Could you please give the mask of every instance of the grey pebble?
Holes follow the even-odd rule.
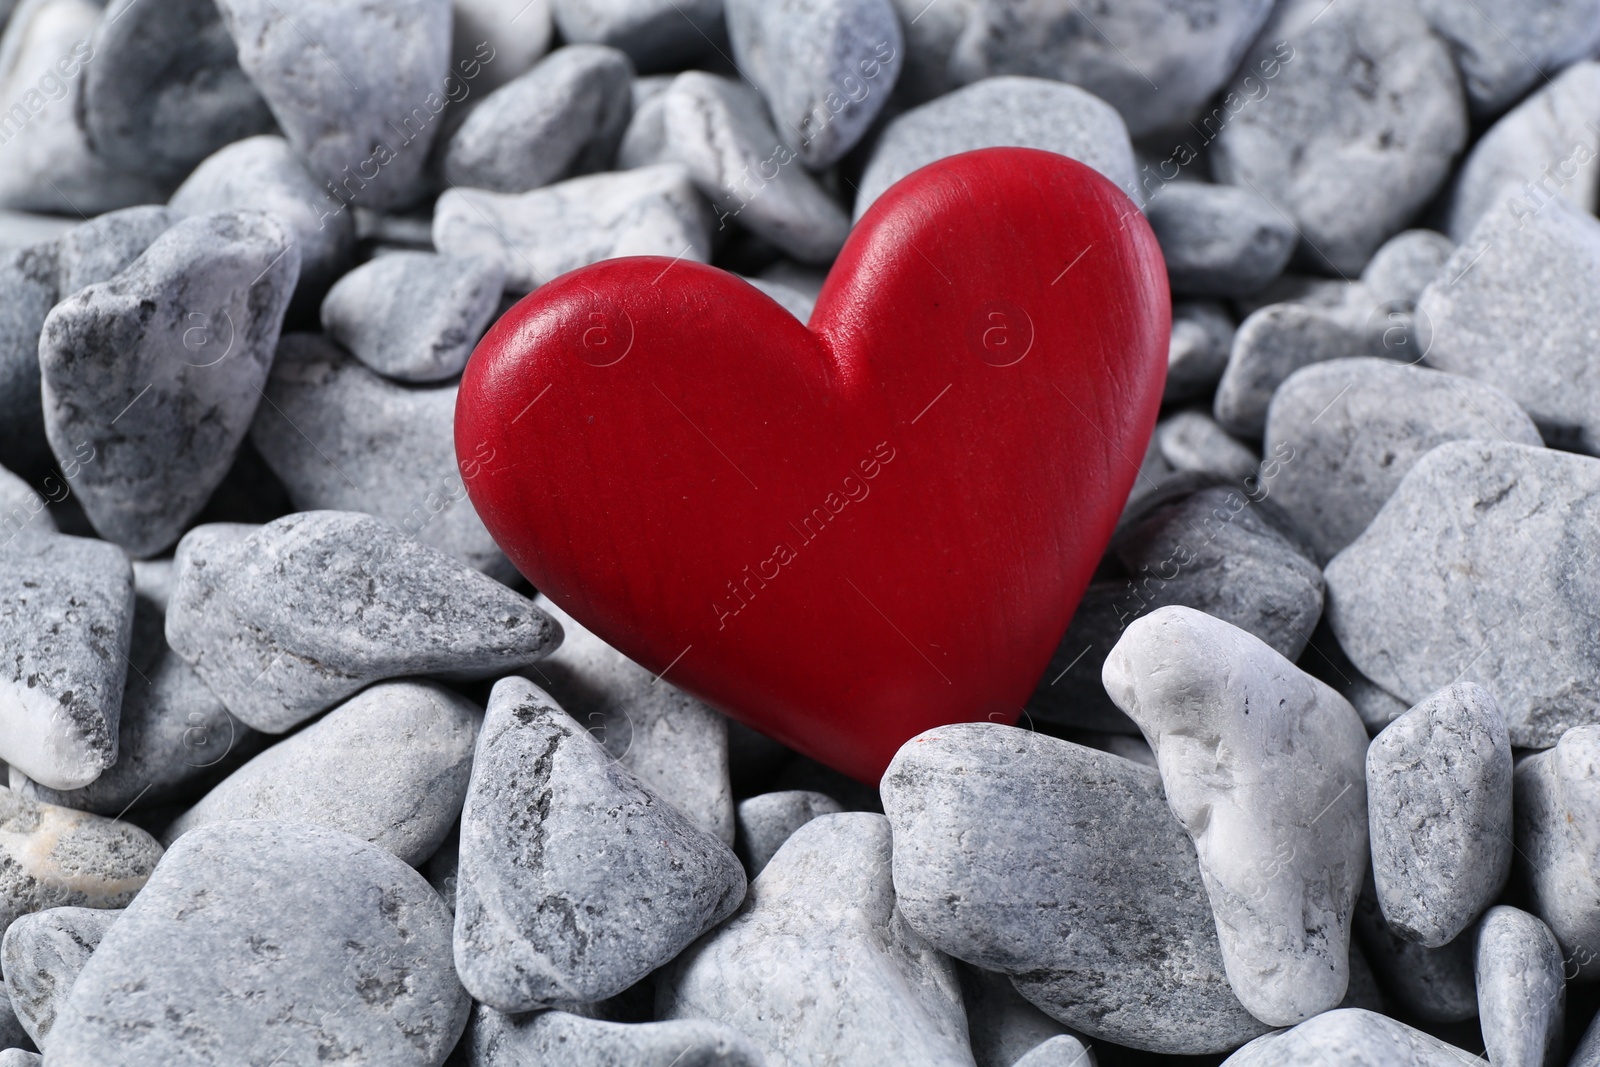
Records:
[[[1514,776],[1515,838],[1520,860],[1520,876],[1526,883],[1531,907],[1556,935],[1568,959],[1568,974],[1577,980],[1590,981],[1600,973],[1600,906],[1593,889],[1600,877],[1596,870],[1597,829],[1600,825],[1600,778],[1600,726],[1590,725],[1568,730],[1553,748],[1529,756],[1517,765]]]
[[[333,1053],[350,1060],[401,1067],[434,1067],[443,1062],[464,1027],[471,1002],[450,968],[449,912],[420,875],[384,850],[337,831],[313,825],[244,821],[197,829],[174,847],[138,896],[107,933],[82,972],[51,1035],[51,1057],[63,1063],[119,1063],[129,1067],[188,1067],[237,1063],[242,1050],[270,1050],[284,1063],[317,1063]]]
[[[1548,747],[1569,728],[1600,719],[1600,689],[1595,666],[1600,660],[1600,601],[1593,592],[1588,561],[1596,549],[1589,514],[1600,488],[1600,460],[1504,441],[1455,441],[1440,446],[1420,459],[1364,533],[1326,565],[1329,623],[1355,667],[1385,690],[1414,703],[1453,681],[1477,681],[1495,696],[1516,747]]]
[[[37,213],[0,209],[0,251],[8,252],[31,245],[52,242],[67,231],[80,224],[80,219]]]
[[[1361,1008],[1345,1008],[1325,1012],[1290,1029],[1277,1031],[1254,1040],[1226,1059],[1221,1067],[1304,1067],[1309,1064],[1326,1064],[1341,1067],[1466,1067],[1484,1062],[1460,1049],[1395,1019]]]
[[[189,218],[169,229],[120,275],[69,295],[48,314],[39,341],[46,432],[57,458],[64,462],[87,440],[97,454],[74,483],[79,499],[97,531],[135,556],[148,557],[170,547],[202,508],[230,468],[259,402],[300,268],[293,233],[276,217],[259,211],[229,211]]]
[[[1079,1040],[1069,1035],[1060,1035],[1037,1046],[1015,1062],[1011,1067],[1095,1067],[1096,1062],[1090,1050]]]
[[[1479,1020],[1489,1061],[1497,1067],[1559,1067],[1564,1046],[1565,983],[1563,953],[1551,931],[1538,917],[1513,907],[1501,905],[1491,908],[1476,931],[1475,974],[1478,993]]]
[[[488,93],[530,69],[548,51],[554,30],[550,0],[452,0],[452,67],[463,75],[476,70],[471,89],[472,93]]]
[[[785,842],[802,826],[820,816],[842,812],[844,808],[832,798],[822,793],[806,790],[786,790],[761,794],[740,801],[736,810],[738,851],[750,878],[758,876]]]
[[[625,51],[642,71],[657,71],[683,65],[705,55],[723,32],[724,6],[721,0],[550,0],[555,22],[563,41],[605,44]]]
[[[1031,1051],[1055,1039],[1065,1038],[1077,1044],[1081,1054],[1083,1046],[1066,1028],[1023,997],[1007,975],[956,962],[967,1013],[970,1047],[977,1067],[1012,1067]],[[1091,1053],[1080,1059],[1076,1067],[1095,1067]],[[1069,1058],[1062,1066],[1073,1063]]]
[[[1296,247],[1298,236],[1293,224],[1268,201],[1247,188],[1196,182],[1173,182],[1162,187],[1144,206],[1148,220],[1161,246],[1173,292],[1186,295],[1231,297],[1258,291],[1283,271]]]
[[[169,229],[184,218],[182,214],[162,205],[144,205],[109,212],[80,224],[61,236],[57,245],[57,290],[61,297],[69,296],[92,284],[110,280],[127,268]]]
[[[894,882],[899,908],[911,926],[937,948],[969,963],[1010,975],[1019,992],[1054,1018],[1093,1037],[1161,1053],[1223,1052],[1269,1028],[1249,1015],[1230,989],[1193,847],[1162,799],[1160,774],[1127,760],[1033,732],[989,723],[969,723],[928,730],[902,745],[880,786],[895,839]],[[782,850],[768,872],[784,861]]]
[[[521,193],[565,177],[609,169],[631,115],[632,66],[625,54],[611,47],[578,44],[557,49],[528,71],[486,96],[455,131],[443,152],[442,167],[446,183],[504,193]]]
[[[593,1002],[620,993],[682,951],[690,942],[734,911],[745,894],[745,875],[731,850],[641,784],[542,691],[525,679],[513,677],[498,681],[490,698],[462,818],[454,943],[457,970],[475,998],[502,1011],[521,1012],[568,1002]]]
[[[618,169],[633,169],[666,161],[665,100],[666,91],[675,79],[676,75],[654,75],[634,79],[632,91],[632,113],[617,150],[615,162]]]
[[[166,621],[167,640],[238,718],[257,729],[279,733],[346,699],[372,682],[407,675],[471,678],[494,677],[544,657],[560,642],[560,627],[525,598],[373,517],[349,512],[315,511],[292,514],[261,527],[214,524],[195,527],[177,546],[175,583]]]
[[[0,1067],[42,1067],[43,1061],[42,1055],[19,1048],[10,1048],[0,1052]]]
[[[1217,422],[1228,431],[1246,439],[1262,436],[1272,399],[1277,390],[1295,371],[1319,362],[1365,356],[1371,350],[1362,315],[1343,307],[1335,309],[1288,302],[1268,305],[1249,314],[1239,326],[1214,398],[1213,410]]]
[[[40,1049],[46,1048],[46,1039],[76,980],[105,933],[122,913],[121,909],[102,909],[79,907],[55,907],[27,914],[13,921],[5,931],[0,955],[13,1010],[29,1036]]]
[[[321,306],[321,323],[328,336],[337,341],[371,369],[387,377],[406,382],[433,382],[458,376],[498,308],[506,270],[497,259],[457,259],[426,252],[397,252],[376,258],[344,275],[327,294]]]
[[[56,241],[0,252],[0,463],[25,478],[36,479],[52,474],[55,463],[44,429],[37,341],[46,318],[58,299]]]
[[[1255,293],[1234,298],[1231,303],[1238,316],[1244,318],[1266,306],[1283,303],[1304,305],[1334,311],[1345,309],[1367,300],[1371,295],[1361,283],[1344,278],[1329,278],[1289,270]]]
[[[321,335],[292,333],[283,337],[250,432],[251,442],[288,491],[291,502],[300,510],[329,509],[364,512],[385,520],[417,540],[500,580],[511,579],[515,574],[467,499],[462,470],[475,471],[493,455],[475,451],[458,462],[452,430],[458,385],[406,385],[383,378]]]
[[[1233,321],[1221,304],[1210,302],[1174,302],[1172,314],[1172,332],[1169,346],[1167,376],[1163,399],[1166,404],[1210,396],[1227,366],[1235,329]]]
[[[1411,229],[1400,232],[1380,246],[1363,269],[1360,280],[1369,292],[1382,301],[1404,307],[1414,306],[1424,289],[1437,275],[1454,250],[1454,243],[1442,233],[1425,229]]]
[[[1593,0],[1549,0],[1530,6],[1511,0],[1477,0],[1465,7],[1450,0],[1417,0],[1417,5],[1435,31],[1449,46],[1461,73],[1463,86],[1474,114],[1495,115],[1517,100],[1526,91],[1573,61],[1591,55],[1600,40],[1600,4]]]
[[[527,1064],[556,1064],[571,1067],[767,1067],[767,1061],[749,1041],[731,1028],[704,1020],[679,1020],[662,1022],[626,1023],[586,1017],[571,1011],[551,1010],[525,1015],[505,1015],[484,1004],[476,1008],[468,1037],[467,1067],[520,1067]]]
[[[1383,989],[1400,1012],[1427,1022],[1462,1022],[1478,1014],[1474,970],[1474,930],[1469,929],[1449,944],[1432,949],[1399,935],[1386,923],[1369,874],[1353,916],[1353,933],[1380,977]]]
[[[1346,995],[1336,1007],[1343,1008],[1362,1008],[1381,1013],[1385,1011],[1385,1002],[1374,973],[1358,943],[1352,938],[1349,954],[1349,979]]]
[[[55,533],[57,526],[43,497],[23,479],[5,468],[0,466],[0,550],[10,544],[15,538],[33,533]]]
[[[1181,411],[1161,421],[1156,428],[1156,435],[1163,457],[1175,471],[1191,471],[1214,474],[1235,482],[1256,475],[1260,459],[1250,448],[1229,435],[1207,414],[1196,411]]]

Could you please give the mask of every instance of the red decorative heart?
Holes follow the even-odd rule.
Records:
[[[921,730],[962,720],[1014,721],[1049,660],[1109,539],[1150,437],[1162,394],[1171,316],[1165,270],[1155,237],[1130,199],[1094,171],[1067,158],[1028,149],[988,149],[944,159],[907,177],[879,199],[850,235],[806,327],[751,285],[709,266],[651,257],[610,260],[566,274],[523,299],[492,328],[473,354],[459,390],[455,443],[472,503],[519,571],[563,608],[640,664],[758,730],[865,782],[875,783],[900,744]]]

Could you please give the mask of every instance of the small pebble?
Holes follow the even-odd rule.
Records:
[[[1515,840],[1532,910],[1548,925],[1562,945],[1567,961],[1567,976],[1587,982],[1600,974],[1600,905],[1594,889],[1600,880],[1595,861],[1600,853],[1600,726],[1592,725],[1569,729],[1553,748],[1530,755],[1517,765],[1514,777]]]
[[[489,93],[530,69],[548,51],[553,34],[553,22],[549,0],[452,0],[452,67],[465,78],[471,71],[469,94]]]
[[[1035,1047],[1014,1063],[1011,1067],[1095,1067],[1095,1061],[1089,1049],[1075,1037],[1068,1035],[1059,1035]]]
[[[1246,188],[1197,182],[1175,182],[1162,187],[1145,208],[1150,225],[1160,243],[1173,292],[1187,295],[1227,297],[1246,294],[1259,290],[1283,271],[1296,247],[1297,233],[1292,223],[1266,200]]]
[[[1395,1019],[1359,1008],[1345,1008],[1322,1013],[1288,1030],[1281,1030],[1258,1038],[1229,1057],[1221,1067],[1305,1067],[1324,1064],[1339,1067],[1462,1067],[1483,1062],[1458,1048]]]
[[[625,51],[641,70],[654,71],[682,66],[706,55],[723,32],[724,6],[721,0],[550,0],[555,22],[563,41],[605,44]]]
[[[41,1055],[19,1048],[11,1048],[0,1052],[0,1067],[42,1067],[43,1059]]]
[[[789,790],[762,794],[740,801],[737,807],[737,849],[751,880],[760,874],[784,843],[802,826],[819,816],[838,813],[844,810],[838,802],[825,794],[806,790]]]
[[[38,1048],[45,1049],[47,1038],[77,978],[108,929],[122,914],[121,909],[101,909],[81,907],[54,907],[19,917],[6,929],[0,955],[13,1008],[21,1025]]]
[[[1592,54],[1600,41],[1600,5],[1593,0],[1545,0],[1529,8],[1515,0],[1473,0],[1468,8],[1447,0],[1417,0],[1417,7],[1449,47],[1462,74],[1463,87],[1474,114],[1494,115],[1516,101],[1526,90],[1573,61]]]
[[[1435,230],[1413,229],[1403,231],[1386,241],[1375,253],[1362,272],[1360,282],[1380,300],[1404,307],[1413,307],[1424,289],[1438,274],[1454,250],[1454,242]]]
[[[71,296],[89,285],[110,280],[130,266],[164,233],[183,219],[182,214],[162,205],[144,205],[106,213],[79,225],[62,235],[57,244],[57,292],[62,297]]]
[[[681,1020],[630,1024],[590,1018],[569,1011],[553,1010],[518,1016],[507,1016],[484,1004],[477,1007],[467,1039],[467,1056],[470,1067],[523,1067],[530,1064],[559,1064],[566,1067],[767,1067],[767,1061],[749,1040],[731,1028],[705,1020]]]
[[[1564,1044],[1565,983],[1563,954],[1553,934],[1535,915],[1502,904],[1489,910],[1476,933],[1475,968],[1480,1026],[1489,1061],[1496,1067],[1559,1067]]]
[[[1234,481],[1239,481],[1256,475],[1260,458],[1248,447],[1229,435],[1209,415],[1194,411],[1184,411],[1168,417],[1157,426],[1156,435],[1163,457],[1175,471],[1190,471],[1212,474]]]
[[[0,467],[0,547],[10,544],[15,538],[33,533],[53,533],[58,529],[45,501],[27,482],[10,471]]]
[[[1297,370],[1318,363],[1367,355],[1371,347],[1364,325],[1347,308],[1331,309],[1298,303],[1275,303],[1250,313],[1238,327],[1214,400],[1214,417],[1225,430],[1247,440],[1262,437],[1272,399],[1283,383]]]
[[[1393,931],[1385,921],[1369,874],[1353,915],[1353,932],[1382,979],[1383,988],[1399,1011],[1427,1022],[1460,1022],[1473,1018],[1478,1013],[1474,972],[1474,930],[1470,929],[1447,945],[1430,949]]]
[[[1234,323],[1222,305],[1210,302],[1175,302],[1172,314],[1172,333],[1169,347],[1167,379],[1162,402],[1171,403],[1211,396],[1226,367],[1234,336]]]

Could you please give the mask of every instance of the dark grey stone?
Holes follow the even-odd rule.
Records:
[[[1063,1038],[1074,1043],[1081,1055],[1083,1046],[1064,1026],[1022,997],[1008,976],[957,962],[967,1016],[970,1046],[977,1067],[1012,1067],[1031,1051],[1049,1042]],[[1069,1058],[1059,1066],[1091,1067],[1093,1060],[1085,1055],[1076,1061]]]
[[[1564,1049],[1565,976],[1562,950],[1552,932],[1538,917],[1510,906],[1501,905],[1491,908],[1476,931],[1475,968],[1480,1027],[1490,1063],[1510,1067],[1557,1067]]]
[[[1600,779],[1595,770],[1600,761],[1600,725],[1587,725],[1567,731],[1554,748],[1528,756],[1517,765],[1514,776],[1515,833],[1521,879],[1525,880],[1530,906],[1558,938],[1567,958],[1567,976],[1590,982],[1600,973],[1600,906],[1593,888],[1600,880],[1595,857],[1600,856]]]
[[[39,336],[46,318],[58,299],[56,241],[0,252],[0,464],[33,481],[49,474],[55,463],[44,430],[38,351]]]
[[[1298,236],[1293,224],[1268,201],[1247,188],[1196,182],[1174,182],[1162,187],[1144,206],[1149,222],[1162,248],[1173,292],[1194,296],[1236,296],[1258,291],[1283,271],[1295,249]]]
[[[1221,303],[1197,302],[1175,302],[1172,314],[1172,333],[1169,345],[1167,379],[1162,400],[1167,403],[1209,397],[1226,368],[1233,341],[1234,323]]]
[[[121,909],[102,909],[79,907],[55,907],[25,915],[10,923],[0,947],[0,964],[4,969],[13,1011],[33,1042],[42,1050],[76,980],[105,933],[122,914]]]
[[[670,69],[714,53],[714,42],[723,34],[724,6],[721,0],[550,0],[554,19],[562,39],[571,42],[605,44],[627,52],[637,67],[647,71]]]
[[[740,801],[737,807],[738,850],[752,879],[759,875],[779,849],[801,826],[822,815],[838,813],[845,810],[837,801],[823,793],[807,790],[786,790],[762,794]]]
[[[1366,329],[1366,315],[1345,307],[1332,309],[1297,303],[1276,303],[1252,312],[1238,327],[1212,406],[1216,420],[1226,430],[1248,440],[1263,435],[1272,398],[1281,385],[1296,371],[1316,363],[1368,355],[1372,348]]]
[[[1400,1012],[1428,1022],[1460,1022],[1474,1017],[1478,1011],[1474,973],[1474,930],[1470,930],[1445,946],[1432,949],[1407,939],[1390,929],[1385,921],[1369,875],[1353,916],[1353,932],[1375,969],[1385,992]]]

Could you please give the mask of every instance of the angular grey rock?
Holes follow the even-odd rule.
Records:
[[[1226,368],[1234,337],[1234,323],[1222,305],[1209,302],[1176,302],[1172,314],[1172,333],[1169,347],[1167,377],[1163,398],[1166,403],[1188,400],[1210,395]]]
[[[85,465],[74,486],[94,529],[135,556],[147,557],[170,547],[199,512],[231,466],[261,397],[300,266],[293,233],[276,217],[259,211],[230,211],[190,218],[169,229],[120,275],[67,296],[46,317],[39,344],[46,432],[55,456],[64,463],[85,440],[97,451],[96,463]]]
[[[1395,933],[1385,921],[1370,876],[1357,903],[1353,921],[1354,935],[1382,979],[1383,990],[1402,1013],[1430,1022],[1460,1022],[1474,1017],[1478,1011],[1474,969],[1474,930],[1470,930],[1447,945],[1437,948],[1428,948]]]
[[[977,1067],[1012,1067],[1032,1050],[1056,1038],[1065,1037],[1078,1041],[1066,1028],[1020,995],[1008,976],[957,962],[967,1015],[970,1047]],[[1093,1067],[1093,1056],[1084,1056],[1077,1067]]]
[[[1496,115],[1528,90],[1575,60],[1592,54],[1600,39],[1600,5],[1593,0],[1555,0],[1528,8],[1512,0],[1478,0],[1466,7],[1444,0],[1418,0],[1418,7],[1453,53],[1472,112],[1482,115]]]
[[[238,63],[259,90],[290,143],[318,180],[338,185],[340,199],[377,209],[403,205],[420,191],[415,187],[440,124],[431,120],[445,104],[441,94],[450,66],[451,0],[394,0],[382,5],[321,3],[317,0],[217,0],[225,25],[238,47]]]
[[[826,264],[838,253],[851,226],[846,212],[797,161],[797,152],[788,142],[795,139],[774,131],[761,96],[749,85],[703,72],[691,71],[679,76],[663,97],[662,114],[665,159],[685,165],[694,184],[718,211],[719,228],[732,219],[802,262]]]
[[[50,1038],[52,1059],[65,1063],[120,1062],[132,1067],[235,1064],[242,1049],[273,1049],[283,1063],[314,1063],[330,1054],[398,1067],[433,1067],[443,1062],[464,1027],[471,1003],[449,965],[449,913],[423,877],[382,849],[320,826],[247,821],[199,829],[176,844],[145,888],[106,934],[80,976]]]
[[[1303,258],[1316,269],[1349,275],[1360,269],[1385,239],[1402,228],[1435,193],[1467,138],[1467,117],[1459,79],[1446,49],[1411,3],[1365,0],[1328,5],[1322,0],[1291,0],[1279,5],[1247,55],[1246,66],[1281,60],[1282,67],[1269,92],[1240,109],[1222,128],[1211,147],[1210,161],[1219,180],[1257,191],[1294,219],[1300,230]]]
[[[54,533],[57,527],[45,501],[27,482],[10,471],[0,466],[0,551],[16,538],[36,533]]]
[[[1374,739],[1365,756],[1372,866],[1378,899],[1390,929],[1433,949],[1451,942],[1498,898],[1510,874],[1512,855],[1512,757],[1504,720],[1490,692],[1473,683],[1460,683],[1441,690],[1394,721]]]
[[[565,637],[560,647],[526,674],[602,744],[610,758],[632,771],[652,794],[676,806],[697,826],[732,848],[735,840],[735,815],[729,776],[727,721],[721,714],[637,665],[542,595],[534,602],[560,625]]]
[[[1479,1020],[1489,1062],[1510,1067],[1559,1067],[1564,1046],[1565,977],[1562,949],[1547,926],[1535,916],[1513,907],[1502,905],[1491,908],[1476,931],[1475,974],[1478,993]]]
[[[1214,398],[1214,417],[1223,428],[1245,439],[1260,437],[1264,430],[1271,401],[1279,387],[1296,371],[1316,363],[1368,355],[1371,348],[1364,326],[1348,308],[1330,309],[1304,304],[1274,303],[1253,312],[1239,325]]]
[[[22,773],[53,788],[72,789],[88,784],[117,760],[117,734],[134,608],[133,574],[127,558],[119,548],[101,541],[51,534],[15,538],[0,554],[0,689],[0,758]]]
[[[1516,747],[1549,747],[1570,727],[1600,720],[1600,608],[1587,562],[1597,550],[1590,514],[1600,493],[1600,461],[1568,453],[1499,441],[1460,441],[1443,444],[1420,459],[1363,535],[1326,565],[1329,621],[1342,647],[1359,671],[1399,698],[1414,702],[1455,681],[1479,682],[1496,698]]]
[[[39,479],[52,473],[54,461],[44,430],[37,342],[45,319],[58,298],[56,241],[0,252],[0,463],[26,478]]]
[[[901,27],[891,0],[826,0],[800,5],[771,4],[758,0],[730,0],[725,9],[733,57],[741,73],[762,92],[777,130],[794,146],[802,164],[819,171],[839,161],[863,136],[889,99],[905,55]]]
[[[369,367],[387,377],[408,382],[433,382],[458,376],[499,306],[505,272],[503,264],[494,259],[457,259],[425,252],[399,252],[380,256],[346,274],[329,292],[321,306],[322,329]]]
[[[162,856],[162,848],[149,834],[127,823],[33,801],[7,789],[0,789],[0,931],[25,915],[54,907],[120,908],[126,906],[141,890]]]
[[[1182,411],[1163,420],[1156,429],[1156,438],[1164,458],[1175,471],[1190,471],[1212,474],[1234,481],[1253,477],[1257,472],[1260,461],[1258,456],[1248,447],[1227,434],[1209,415],[1195,411]]]
[[[1320,561],[1327,561],[1361,535],[1418,460],[1434,448],[1451,440],[1472,439],[1542,445],[1538,431],[1525,412],[1502,390],[1474,379],[1376,358],[1335,359],[1297,370],[1275,391],[1268,409],[1264,440],[1267,454],[1286,457],[1266,483],[1272,500],[1289,515]]]
[[[911,1062],[932,1067],[972,1067],[959,983],[952,961],[921,938],[898,910],[891,875],[891,832],[887,819],[872,813],[843,813],[820,817],[797,830],[753,884],[743,905],[731,919],[686,950],[655,978],[659,1019],[707,1019],[725,1024],[749,1037],[771,1064],[792,1062],[793,1050],[807,1049],[813,1061],[851,1067]]]
[[[1596,862],[1597,821],[1600,817],[1600,780],[1594,771],[1600,762],[1600,726],[1590,725],[1568,730],[1554,748],[1529,756],[1517,765],[1514,778],[1515,839],[1532,907],[1558,939],[1570,962],[1569,976],[1588,982],[1600,973],[1600,904],[1595,901],[1594,887],[1600,880]]]
[[[452,66],[463,75],[476,70],[473,92],[490,92],[530,69],[548,50],[553,34],[553,21],[548,0],[452,0]]]
[[[107,930],[121,916],[121,910],[74,907],[57,907],[27,914],[13,921],[4,934],[0,955],[13,1010],[32,1041],[41,1049],[46,1048],[46,1039],[68,997],[77,978]]]
[[[458,463],[452,431],[457,385],[407,386],[384,379],[318,334],[288,334],[282,340],[250,433],[252,444],[286,488],[296,509],[358,511],[386,520],[411,537],[496,578],[507,581],[515,573],[468,501],[462,473],[477,472],[494,454],[480,450]]]
[[[506,269],[505,290],[522,294],[563,273],[608,258],[639,255],[677,256],[691,261],[708,262],[711,250],[710,216],[683,166],[664,165],[576,178],[521,194],[503,194],[471,189],[450,189],[439,198],[433,220],[433,240],[439,252],[458,257],[486,256],[499,260]]]
[[[1329,1064],[1344,1067],[1378,1067],[1382,1064],[1409,1067],[1466,1067],[1484,1062],[1461,1049],[1392,1018],[1359,1008],[1343,1008],[1323,1013],[1291,1029],[1264,1035],[1242,1048],[1224,1061],[1223,1067],[1304,1067],[1308,1064]]]
[[[1193,847],[1162,799],[1159,774],[1130,761],[1040,734],[990,723],[970,723],[928,730],[902,745],[880,785],[894,837],[894,884],[900,911],[912,928],[940,950],[984,968],[1010,975],[1018,992],[1057,1020],[1096,1038],[1162,1053],[1223,1052],[1269,1028],[1249,1015],[1231,990]],[[800,829],[755,887],[783,864],[786,852],[827,818]]]
[[[759,875],[779,849],[801,826],[822,815],[839,813],[845,810],[837,801],[823,793],[806,790],[787,790],[756,795],[739,802],[736,813],[738,850],[751,879]]]
[[[624,52],[598,45],[570,45],[556,50],[527,72],[486,96],[452,135],[442,155],[442,172],[448,184],[508,193],[525,192],[564,177],[609,169],[631,115],[632,66]]]
[[[110,212],[76,226],[60,238],[57,247],[58,264],[57,289],[61,297],[69,296],[92,284],[110,280],[127,268],[165,232],[184,218],[182,214],[162,205],[144,205]]]
[[[1012,146],[1034,148],[1066,155],[1094,169],[1131,196],[1137,192],[1136,165],[1127,129],[1116,111],[1104,101],[1079,88],[1038,78],[999,77],[987,78],[895,117],[885,128],[862,175],[856,197],[854,216],[859,221],[873,201],[901,178],[940,158],[986,147]]]
[[[550,0],[555,23],[564,41],[606,44],[628,53],[635,65],[646,71],[669,69],[705,55],[722,32],[724,15],[722,0]]]
[[[329,826],[383,848],[415,867],[434,854],[458,816],[465,798],[481,711],[468,700],[434,684],[405,681],[378,684],[358,694],[311,725],[269,748],[226,778],[168,827],[160,839],[169,848],[182,836],[204,826],[241,819],[259,819]]]
[[[1293,224],[1266,200],[1248,189],[1198,182],[1174,182],[1162,187],[1144,206],[1149,222],[1162,248],[1173,292],[1196,296],[1234,296],[1255,292],[1282,273],[1295,249],[1298,237]]]
[[[525,1015],[505,1015],[486,1005],[478,1005],[466,1039],[467,1061],[472,1067],[516,1067],[521,1064],[560,1064],[564,1067],[612,1067],[625,1064],[631,1067],[766,1067],[766,1060],[749,1040],[729,1027],[700,1019],[645,1023],[621,1023],[592,1018],[571,1011],[551,1010]]]
[[[1368,851],[1364,761],[1368,735],[1346,700],[1246,632],[1188,607],[1167,607],[1132,623],[1106,661],[1104,677],[1108,694],[1141,728],[1155,753],[1169,806],[1195,841],[1200,870],[1213,909],[1230,985],[1253,1016],[1276,1025],[1291,1024],[1336,1006],[1347,992],[1350,915],[1361,886]]]
[[[1425,288],[1437,275],[1454,250],[1454,243],[1447,237],[1433,230],[1413,229],[1400,232],[1383,244],[1363,269],[1360,282],[1380,300],[1402,306],[1413,306]]]
[[[250,136],[271,133],[276,127],[267,105],[239,65],[237,49],[213,0],[180,0],[147,6],[136,0],[111,0],[91,39],[94,61],[84,64],[81,123],[92,149],[115,167],[174,181],[183,178],[204,158],[224,146]]]
[[[745,875],[732,851],[642,785],[542,691],[522,677],[498,681],[490,697],[462,820],[454,944],[457,970],[476,999],[505,1012],[520,1012],[572,1002],[593,1002],[623,992],[732,912],[744,896]]]
[[[375,681],[408,675],[466,678],[494,677],[544,657],[560,642],[560,627],[525,598],[374,518],[347,512],[317,511],[293,514],[261,527],[215,524],[196,527],[178,545],[175,582],[166,622],[167,640],[238,718],[257,729],[280,733],[343,700]]]

